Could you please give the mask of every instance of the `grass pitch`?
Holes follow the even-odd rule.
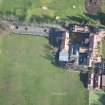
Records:
[[[7,14],[11,12],[11,13],[15,13],[16,15],[20,15],[25,14],[27,18],[30,18],[32,16],[41,16],[46,15],[52,17],[59,16],[61,18],[65,18],[67,16],[75,16],[83,14],[84,10],[85,12],[84,6],[84,2],[86,1],[82,0],[59,0],[61,1],[57,0],[0,0],[1,1],[0,4],[0,11],[4,12],[4,13],[6,12]],[[44,6],[48,8],[47,10],[43,10],[42,7]],[[75,6],[75,8],[72,7]]]
[[[29,36],[23,36],[9,35],[11,36],[6,36],[1,38],[0,49],[2,52],[0,55],[0,105],[86,105],[86,100],[87,102],[88,97],[86,98],[85,94],[85,90],[80,80],[79,74],[78,73],[68,72],[59,68],[58,68],[51,64],[51,62],[49,59],[48,54],[50,54],[51,50],[51,48],[49,47],[47,39],[39,37]]]

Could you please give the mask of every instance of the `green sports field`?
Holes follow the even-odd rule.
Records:
[[[56,16],[60,16],[61,18],[65,18],[67,16],[74,16],[83,15],[83,14],[85,11],[85,0],[0,0],[0,12],[7,13],[7,14],[12,13],[16,15],[20,15],[24,14],[26,17],[37,16],[41,16],[46,15],[52,17]],[[105,12],[105,0],[102,0],[102,11]],[[43,10],[42,7],[47,7],[47,10]]]
[[[83,86],[82,82],[80,80],[79,73],[68,72],[57,67],[51,64],[51,63],[49,56],[50,52],[51,54],[51,49],[49,45],[48,44],[48,40],[44,38],[32,36],[26,36],[11,35],[7,36],[0,36],[0,105],[87,105],[86,102],[88,102],[88,97],[86,97],[85,93],[86,91]]]
[[[84,0],[0,0],[0,11],[8,14],[11,13],[15,13],[13,14],[20,15],[25,14],[27,18],[30,18],[32,16],[41,16],[46,15],[52,17],[59,16],[61,18],[65,18],[67,16],[77,16],[83,14],[84,10],[85,12],[84,7]],[[47,10],[44,10],[42,9],[43,7],[47,7]]]

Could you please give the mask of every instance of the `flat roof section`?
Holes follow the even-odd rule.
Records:
[[[69,53],[64,51],[65,50],[63,50],[59,52],[59,61],[63,61],[67,62],[69,59]]]

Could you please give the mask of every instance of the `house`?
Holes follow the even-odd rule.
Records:
[[[101,56],[102,50],[101,51],[102,43],[102,38],[104,38],[105,36],[105,30],[103,29],[98,29],[95,31],[93,31],[91,32],[89,27],[88,26],[78,25],[72,25],[71,31],[69,37],[69,33],[65,31],[66,32],[63,32],[60,44],[59,51],[59,61],[61,65],[61,66],[67,64],[69,66],[71,65],[74,69],[73,65],[79,65],[79,69],[80,65],[83,66],[90,67],[94,67],[95,69],[96,70],[92,73],[88,73],[88,88],[97,89],[105,88],[105,63],[103,62],[102,61],[102,54]],[[72,37],[70,40],[70,36]]]
[[[69,42],[71,42],[70,47],[70,52],[69,50],[70,55],[70,59],[71,61],[74,60],[75,62],[74,63],[78,65],[87,65],[88,56],[89,48],[89,44],[90,30],[88,26],[81,25],[75,24],[73,25],[71,25],[70,32],[74,33],[72,35],[72,41]]]
[[[59,43],[58,44],[58,55],[57,60],[58,58],[57,62],[61,64],[60,65],[63,65],[60,63],[64,62],[62,63],[65,64],[63,63],[69,64],[89,67],[96,67],[96,64],[98,64],[102,63],[102,48],[101,50],[102,44],[102,38],[104,38],[105,36],[105,29],[102,29],[92,28],[88,26],[76,24],[70,24],[69,27],[69,33],[67,30],[60,32],[57,38],[53,40],[55,41],[53,42],[57,42],[53,44]],[[102,74],[104,70],[103,69],[99,69],[98,66],[97,69],[96,71],[102,71]],[[98,77],[95,74],[95,76],[96,81]],[[95,82],[94,82],[95,84],[97,83]],[[57,36],[56,34],[55,36]],[[98,72],[96,72],[94,72],[96,73]]]

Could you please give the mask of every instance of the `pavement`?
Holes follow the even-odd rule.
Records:
[[[21,25],[16,23],[14,24],[13,22],[5,21],[0,21],[0,23],[4,24],[6,26],[11,30],[9,31],[20,35],[22,34],[23,36],[23,34],[26,35],[32,35],[39,36],[48,37],[49,35],[49,31],[51,28],[55,28],[61,30],[62,31],[66,30],[65,29],[58,25],[48,24],[42,24],[44,23],[40,24],[21,24]]]
[[[48,37],[49,29],[49,28],[44,27],[46,28],[44,28],[36,26],[18,26],[18,28],[14,27],[16,26],[11,26],[11,28],[10,28],[13,33],[22,34],[26,34],[30,35],[28,34],[33,35],[44,36]]]

